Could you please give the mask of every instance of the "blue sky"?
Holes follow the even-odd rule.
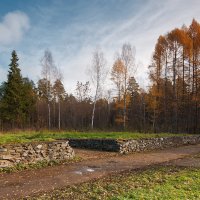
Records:
[[[136,64],[138,67],[136,77],[141,86],[146,86],[150,83],[147,81],[148,73],[148,66],[151,61],[151,57],[156,41],[160,34],[164,34],[176,27],[180,27],[184,24],[189,25],[194,18],[200,22],[200,0],[167,0],[163,1],[155,0],[57,0],[0,0],[0,82],[6,80],[11,51],[15,48],[20,58],[20,66],[22,70],[22,74],[32,79],[36,82],[41,76],[41,69],[40,60],[46,48],[52,52],[55,63],[61,70],[63,74],[63,81],[68,92],[73,92],[77,81],[85,81],[90,79],[85,72],[91,62],[92,53],[97,46],[102,49],[107,60],[107,67],[111,68],[116,53],[126,41],[130,43],[136,48]],[[106,84],[111,87],[109,80]]]

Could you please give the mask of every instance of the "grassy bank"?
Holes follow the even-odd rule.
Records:
[[[96,200],[100,199],[123,200],[132,200],[130,199],[139,200],[149,200],[160,199],[164,200],[185,199],[200,199],[200,169],[183,168],[167,167],[155,167],[157,168],[150,169],[143,171],[137,171],[130,173],[114,176],[107,178],[95,181],[88,183],[84,183],[79,185],[66,188],[62,190],[56,190],[52,193],[45,194],[39,197],[30,199],[44,200],[53,199],[71,199],[82,200],[91,199]]]
[[[43,131],[39,132],[29,131],[25,131],[23,132],[16,132],[0,133],[0,144],[13,143],[38,142],[36,141],[53,141],[57,139],[66,138],[83,138],[87,139],[92,138],[98,138],[127,139],[138,139],[145,138],[162,137],[173,136],[177,136],[177,134],[162,133],[158,134],[137,133],[131,132],[55,132]],[[178,134],[178,136],[182,136],[184,134]]]

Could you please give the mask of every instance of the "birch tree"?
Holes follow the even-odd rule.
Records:
[[[135,57],[135,51],[134,47],[130,46],[132,45],[128,43],[124,43],[126,44],[123,44],[121,54],[121,59],[123,63],[124,67],[123,73],[124,77],[124,102],[123,119],[123,123],[124,129],[126,128],[126,124],[127,112],[126,114],[127,106],[127,87],[128,81],[131,76],[133,76],[133,73],[136,72],[136,68],[133,67],[135,67],[134,63]]]
[[[93,54],[92,63],[91,67],[90,67],[89,71],[91,78],[93,84],[95,88],[95,92],[93,105],[91,121],[91,126],[92,130],[94,126],[94,119],[96,106],[96,102],[100,95],[101,89],[106,77],[106,67],[105,69],[106,64],[106,60],[105,60],[103,52],[102,52],[99,50],[95,50]]]
[[[45,91],[46,89],[46,94],[48,109],[48,127],[50,130],[51,126],[51,111],[50,104],[52,97],[52,88],[51,86],[53,85],[55,72],[56,72],[56,68],[53,60],[52,53],[48,50],[47,49],[44,53],[44,55],[41,60],[42,71],[42,75],[44,79],[45,81],[46,79],[46,84]]]

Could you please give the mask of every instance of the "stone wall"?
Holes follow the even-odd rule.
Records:
[[[69,139],[69,142],[70,146],[78,148],[97,149],[95,150],[111,151],[118,152],[122,154],[127,154],[132,152],[136,152],[147,151],[157,149],[161,149],[180,146],[185,145],[196,144],[200,143],[200,136],[178,136],[176,137],[171,137],[155,138],[132,140],[134,139],[127,140],[123,140],[105,139]]]
[[[177,137],[172,137],[154,138],[146,139],[134,140],[130,140],[118,141],[120,148],[119,152],[122,154],[125,154],[133,152],[149,151],[152,150],[168,148],[172,147],[176,147],[186,145],[191,145],[200,143],[200,136],[179,136]]]
[[[73,149],[69,146],[69,142],[67,141],[57,141],[55,142],[46,142],[34,143],[14,144],[0,145],[0,167],[6,167],[15,165],[18,163],[28,164],[29,163],[34,163],[38,161],[47,160],[47,161],[54,160],[64,160],[72,158],[75,156]]]

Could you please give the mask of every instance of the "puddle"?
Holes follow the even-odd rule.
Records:
[[[75,174],[82,175],[85,173],[91,172],[89,173],[91,173],[95,171],[96,170],[89,167],[83,167],[85,168],[80,169],[82,170],[74,171]]]
[[[87,168],[86,171],[90,172],[94,172],[96,170],[89,168]]]
[[[75,174],[81,175],[84,174],[80,171],[75,171]]]

